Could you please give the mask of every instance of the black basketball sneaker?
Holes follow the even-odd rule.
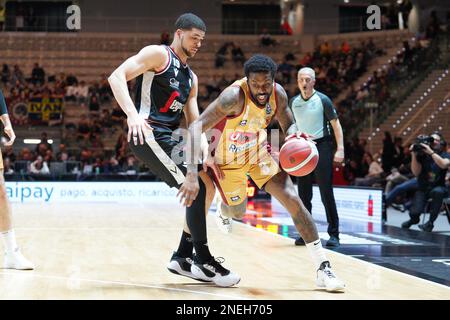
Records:
[[[224,259],[219,257],[217,258],[212,257],[212,259],[205,263],[200,263],[194,259],[194,263],[191,268],[191,271],[194,276],[205,281],[212,281],[217,285],[223,287],[229,287],[238,284],[240,281],[240,276],[223,267],[222,264],[224,261]]]
[[[213,280],[207,280],[199,278],[193,275],[191,271],[191,266],[192,266],[194,262],[192,257],[183,257],[179,256],[177,252],[175,251],[172,256],[170,261],[168,265],[167,264],[167,269],[171,272],[178,275],[184,276],[203,282],[210,282]]]

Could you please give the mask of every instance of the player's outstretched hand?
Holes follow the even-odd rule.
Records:
[[[146,131],[154,129],[146,122],[144,118],[137,116],[135,117],[129,117],[127,118],[128,130],[128,135],[127,139],[129,143],[133,137],[133,141],[134,145],[138,145],[138,138],[140,144],[143,145],[145,141],[145,135]]]
[[[180,196],[180,203],[184,206],[190,207],[197,196],[199,191],[199,188],[198,175],[188,172],[186,176],[186,178],[184,182],[180,188],[177,194],[177,197]]]
[[[6,146],[12,146],[16,138],[16,136],[12,127],[10,126],[8,126],[4,128],[4,130],[5,134],[9,137],[9,141],[7,141],[3,144]]]

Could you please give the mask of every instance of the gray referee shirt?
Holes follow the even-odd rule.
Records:
[[[330,135],[330,121],[338,118],[337,112],[330,98],[321,92],[314,90],[313,95],[308,99],[304,99],[301,94],[299,94],[291,99],[289,105],[294,115],[295,121],[298,129],[303,132],[314,136],[313,140],[319,139]]]

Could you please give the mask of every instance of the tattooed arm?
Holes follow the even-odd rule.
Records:
[[[198,179],[198,165],[200,162],[200,149],[202,133],[213,127],[227,116],[231,116],[239,114],[242,110],[244,102],[244,94],[240,88],[235,86],[230,86],[223,91],[216,100],[211,103],[200,116],[189,125],[189,136],[186,153],[187,155],[187,173],[186,178],[178,193],[182,201],[189,207],[197,196],[199,188]]]
[[[298,131],[296,124],[295,124],[292,112],[288,104],[288,98],[286,93],[282,86],[276,83],[275,91],[276,89],[277,105],[278,109],[276,115],[277,115],[277,119],[284,134],[287,136],[294,134]]]

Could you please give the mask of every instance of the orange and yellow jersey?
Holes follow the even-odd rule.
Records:
[[[225,118],[214,128],[221,132],[218,142],[212,141],[215,146],[215,155],[216,163],[223,166],[224,165],[240,167],[250,163],[258,163],[258,157],[262,149],[266,149],[267,134],[266,129],[276,112],[277,107],[276,102],[276,85],[274,81],[274,88],[267,104],[263,107],[259,106],[252,101],[250,90],[247,83],[247,77],[234,82],[231,86],[236,86],[240,87],[245,96],[242,112],[238,115]],[[213,135],[217,136],[217,133]]]

